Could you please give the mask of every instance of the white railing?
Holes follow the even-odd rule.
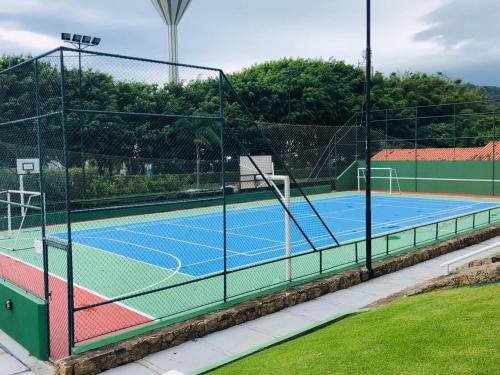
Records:
[[[500,248],[500,242],[500,241],[499,241],[495,243],[474,251],[470,253],[456,258],[441,264],[441,267],[445,268],[445,275],[448,275],[450,271],[450,266],[454,264],[462,262],[462,261],[467,259],[472,258],[479,254],[484,255],[492,250],[496,248]],[[498,250],[500,253],[500,249]]]

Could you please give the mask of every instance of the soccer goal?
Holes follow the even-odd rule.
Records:
[[[292,271],[291,258],[292,254],[291,233],[291,218],[289,212],[291,212],[290,176],[286,175],[276,175],[274,172],[274,165],[272,160],[272,156],[266,155],[264,156],[240,156],[240,181],[241,189],[268,187],[269,186],[276,191],[285,209],[284,218],[286,266],[286,277],[288,281],[292,280]],[[275,183],[277,182],[283,185],[282,189]]]
[[[0,248],[11,250],[25,250],[35,247],[35,240],[40,238],[41,219],[43,200],[41,192],[25,190],[24,185],[24,178],[28,175],[39,174],[39,159],[18,159],[16,167],[19,178],[19,189],[15,190],[11,189],[0,191],[0,209],[4,217],[4,221],[6,224],[0,234]],[[30,220],[29,224],[26,220]]]
[[[387,168],[378,167],[374,168],[371,168],[371,177],[372,183],[376,181],[374,185],[374,190],[380,190],[389,191],[390,194],[401,193],[401,189],[399,180],[396,169],[392,168]],[[358,168],[357,173],[357,178],[358,192],[362,191],[363,185],[366,186],[366,168]]]

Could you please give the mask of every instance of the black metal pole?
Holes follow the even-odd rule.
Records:
[[[373,276],[372,263],[372,229],[371,196],[371,52],[371,1],[367,0],[367,27],[366,34],[367,38],[366,59],[366,195],[365,193],[366,202],[366,267],[371,278]]]
[[[227,300],[227,207],[226,192],[225,169],[225,138],[224,99],[224,95],[223,78],[222,73],[219,73],[219,84],[220,106],[219,111],[221,128],[220,129],[220,133],[221,165],[221,177],[223,201],[223,253],[224,261],[223,270],[224,268],[223,277],[223,298],[225,303]]]
[[[47,351],[50,357],[51,350],[50,345],[50,298],[49,272],[48,253],[48,248],[45,242],[46,230],[46,225],[45,218],[46,214],[45,197],[43,162],[44,159],[42,142],[43,138],[42,133],[42,125],[40,119],[40,97],[39,64],[38,58],[35,61],[35,83],[36,105],[37,127],[38,156],[40,165],[39,180],[39,188],[41,199],[41,230],[42,248],[44,284],[44,297],[47,308],[46,312],[47,326],[47,330],[48,334],[47,339]]]
[[[496,170],[496,106],[494,102],[493,117],[493,143],[492,148],[493,146],[492,153],[492,195],[495,196],[496,192],[496,173],[495,168]]]
[[[65,122],[66,113],[65,94],[65,83],[64,60],[64,50],[60,49],[60,62],[61,108],[61,124],[63,147],[65,173],[64,177],[65,193],[66,214],[67,218],[67,238],[68,244],[66,262],[67,260],[67,291],[68,337],[68,354],[71,355],[75,340],[74,331],[74,301],[73,278],[71,224],[71,214],[69,192],[69,156],[68,149],[67,128]]]
[[[414,174],[415,178],[414,180],[414,184],[415,192],[418,192],[418,112],[418,106],[416,106],[415,109],[415,121],[414,128],[415,126],[414,133],[414,146],[415,150],[414,157],[415,155]]]

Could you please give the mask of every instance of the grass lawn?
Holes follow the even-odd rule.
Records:
[[[366,313],[348,318],[305,336],[268,349],[218,369],[211,373],[221,374],[427,374],[500,374],[500,283],[485,286],[443,290],[407,298]]]

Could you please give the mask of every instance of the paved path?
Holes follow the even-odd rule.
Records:
[[[468,253],[479,248],[500,241],[500,236],[484,242],[419,264],[369,281],[350,288],[322,296],[314,300],[285,309],[281,311],[204,337],[161,352],[150,355],[139,361],[105,372],[104,375],[158,375],[168,373],[185,374],[226,359],[274,339],[291,333],[337,314],[364,307],[377,300],[416,284],[443,274],[442,263]],[[32,357],[14,341],[0,331],[0,375],[36,374],[45,375],[52,373],[45,365]]]
[[[27,375],[31,374],[42,375],[50,375],[54,373],[52,367],[30,355],[26,350],[2,331],[0,329],[0,375]]]
[[[265,343],[275,338],[280,337],[337,314],[364,307],[375,301],[423,281],[442,275],[444,270],[439,266],[444,262],[453,259],[489,244],[499,241],[500,236],[476,245],[444,255],[388,275],[377,278],[350,288],[322,296],[314,300],[291,307],[278,312],[204,337],[158,353],[152,354],[139,361],[114,369],[106,371],[104,375],[160,375],[175,370],[185,374],[215,363]]]

